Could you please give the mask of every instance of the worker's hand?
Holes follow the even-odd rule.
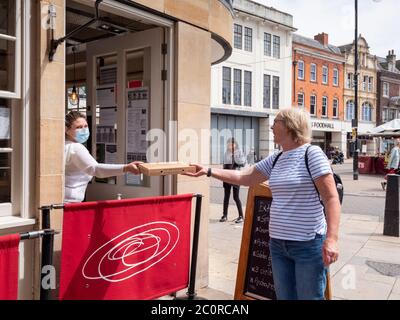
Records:
[[[197,164],[190,164],[190,166],[194,166],[196,167],[196,171],[195,173],[187,172],[181,174],[189,176],[194,177],[199,177],[207,174],[207,170],[209,169],[201,165]]]
[[[338,247],[337,240],[331,238],[327,238],[324,242],[322,251],[324,265],[327,267],[331,264],[337,261],[337,260],[339,256],[339,251]]]
[[[139,161],[135,161],[130,163],[124,166],[124,172],[128,172],[133,174],[136,175],[140,174],[140,170],[138,166],[140,163],[144,163]]]

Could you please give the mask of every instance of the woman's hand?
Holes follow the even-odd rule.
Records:
[[[339,255],[339,251],[338,247],[337,240],[331,238],[327,238],[324,242],[322,251],[324,265],[327,267],[331,264],[337,261]]]
[[[198,164],[190,164],[191,166],[195,166],[196,168],[196,172],[194,173],[189,172],[181,173],[184,175],[194,177],[199,177],[207,174],[207,172],[208,168],[205,167]]]
[[[135,161],[130,163],[124,166],[124,172],[128,172],[133,174],[136,175],[140,174],[139,164],[144,163],[140,161]]]

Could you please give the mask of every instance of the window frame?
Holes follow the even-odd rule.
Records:
[[[390,91],[390,87],[389,82],[383,82],[382,85],[382,96],[388,98],[389,98]]]
[[[235,23],[234,24],[234,48],[240,50],[244,49],[243,48],[243,26],[239,24]],[[237,31],[237,27],[240,27],[240,35]],[[235,46],[238,44],[240,44],[240,47]],[[236,41],[240,39],[240,42],[238,42]]]
[[[14,62],[15,66],[14,71],[14,91],[0,90],[0,97],[4,98],[21,99],[21,86],[22,82],[21,75],[21,67],[22,61],[21,63],[22,55],[21,49],[22,23],[22,19],[24,19],[24,15],[22,13],[22,7],[21,0],[15,0],[15,36],[4,34],[0,34],[0,40],[13,41],[15,42]]]
[[[339,116],[339,100],[338,98],[334,98],[333,100],[332,109],[332,117],[334,118],[338,118]],[[335,103],[336,101],[336,105],[335,107]],[[335,114],[336,112],[336,116]]]
[[[353,100],[348,100],[346,103],[346,119],[347,121],[351,121],[355,116],[355,104]],[[350,107],[352,108],[349,108]]]
[[[315,63],[311,63],[310,66],[310,81],[313,82],[317,82],[317,65]],[[315,68],[313,72],[313,67]],[[313,76],[314,74],[314,78],[313,80]]]
[[[229,105],[231,105],[232,99],[232,87],[231,89],[232,83],[232,69],[231,67],[223,66],[222,69],[222,104]],[[224,70],[229,71],[229,79],[226,79]],[[226,90],[226,97],[224,97],[224,90]],[[227,82],[229,82],[229,86],[225,86]]]
[[[26,1],[23,6],[21,0],[15,0],[15,35],[11,36],[6,34],[1,34],[0,38],[4,40],[15,42],[14,55],[14,91],[0,90],[0,98],[6,100],[10,115],[9,119],[10,123],[10,147],[1,148],[1,153],[9,153],[11,158],[10,167],[10,202],[0,202],[0,217],[7,217],[14,216],[20,218],[28,218],[36,213],[29,212],[30,190],[29,185],[31,181],[31,175],[28,168],[29,164],[31,134],[29,132],[29,120],[31,111],[30,104],[30,94],[21,95],[22,90],[28,93],[30,84],[30,75],[29,71],[30,65],[30,27],[27,21],[30,11],[30,1]],[[24,38],[22,38],[22,28],[24,28]],[[22,53],[22,45],[24,48],[25,54]],[[24,63],[24,69],[22,69],[22,63]]]
[[[298,65],[297,75],[297,79],[302,80],[304,80],[305,72],[305,65],[303,60],[299,60],[297,65]],[[300,70],[302,73],[302,77],[300,77]],[[302,68],[300,68],[300,63],[302,66]]]
[[[353,89],[354,85],[354,78],[353,73],[347,73],[346,86],[347,89]]]
[[[278,76],[273,76],[272,79],[272,109],[279,109],[280,99],[280,77]],[[279,85],[275,86],[276,82]]]
[[[244,51],[251,52],[253,51],[253,30],[252,28],[244,26],[244,45],[243,47]],[[247,33],[250,32],[249,34]]]
[[[272,57],[272,34],[265,32],[264,33],[264,56],[267,56]],[[268,39],[268,35],[269,37],[269,42]]]
[[[333,71],[333,86],[339,86],[339,72],[338,68],[334,68]]]
[[[252,71],[244,70],[243,71],[243,106],[250,107],[252,106]],[[246,75],[250,75],[249,80],[250,78],[250,83],[246,82]],[[247,93],[248,95],[249,93],[249,101],[248,98]],[[248,90],[248,91],[245,90],[249,89]]]
[[[272,45],[273,57],[277,59],[280,59],[281,55],[281,37],[276,35],[273,35]],[[274,40],[278,40],[277,42]]]
[[[328,98],[327,96],[323,96],[322,98],[321,113],[321,117],[328,117]],[[325,105],[325,115],[324,112],[324,101],[326,102]]]
[[[234,67],[233,72],[233,105],[240,106],[242,105],[242,70],[240,69],[235,69]],[[239,79],[240,80],[236,79],[236,77],[239,73]],[[238,96],[239,101],[236,101],[236,96]]]
[[[271,87],[271,75],[265,74],[263,76],[263,108],[266,109],[271,109],[272,105],[271,92],[272,92]],[[268,79],[268,87],[266,84],[266,79]]]
[[[371,77],[368,77],[368,92],[373,92],[373,77],[369,76]]]
[[[365,102],[362,104],[361,115],[362,115],[361,119],[362,121],[371,122],[372,120],[372,106],[369,102]]]
[[[329,80],[329,68],[327,66],[323,66],[322,69],[322,84],[323,84],[327,85]],[[326,70],[326,74],[324,74],[324,70]],[[324,78],[325,76],[326,80],[324,82]]]
[[[317,96],[315,94],[311,94],[313,95],[310,95],[310,115],[312,116],[316,116],[317,104]],[[312,103],[312,99],[314,98],[314,103]],[[313,105],[313,113],[311,109]]]
[[[305,106],[305,96],[304,92],[298,92],[297,97],[297,106],[300,108],[304,108]],[[300,100],[303,102],[300,105]],[[301,99],[299,99],[300,98],[301,96]]]

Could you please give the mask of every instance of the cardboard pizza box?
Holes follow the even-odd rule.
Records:
[[[145,175],[150,176],[158,176],[173,175],[185,173],[189,172],[194,173],[196,172],[196,167],[188,165],[183,163],[175,162],[164,162],[160,163],[144,163],[139,165],[140,172]]]

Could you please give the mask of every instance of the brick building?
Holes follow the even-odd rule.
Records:
[[[378,58],[378,75],[377,98],[377,125],[380,125],[384,123],[400,117],[400,71],[399,67],[396,67],[396,56],[393,50],[388,53],[387,58]]]
[[[343,97],[344,83],[344,65],[345,61],[341,53],[339,48],[329,44],[329,38],[327,33],[323,33],[316,35],[313,39],[294,34],[292,46],[293,56],[292,105],[304,108],[311,113],[312,121],[312,143],[320,146],[323,150],[328,151],[329,146],[337,146],[343,150],[345,149],[346,137],[346,133],[343,129],[344,111]]]

